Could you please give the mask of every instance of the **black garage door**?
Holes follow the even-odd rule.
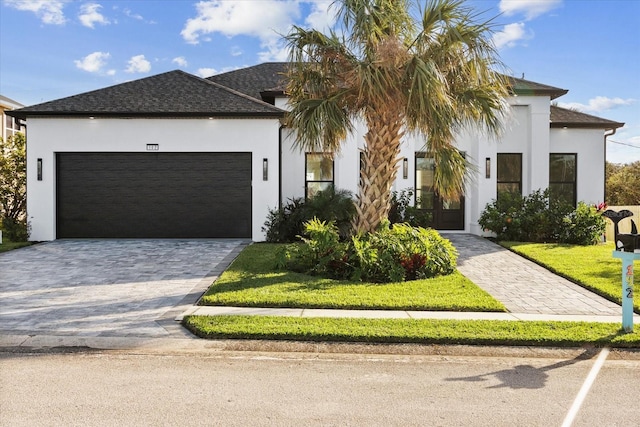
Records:
[[[57,158],[57,238],[95,237],[100,238],[170,238],[251,237],[251,153],[58,153]]]

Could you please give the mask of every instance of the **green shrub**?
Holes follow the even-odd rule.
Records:
[[[580,245],[591,245],[599,243],[606,228],[605,220],[599,211],[594,207],[579,201],[577,208],[563,219],[563,226],[559,235],[559,242]]]
[[[351,193],[345,190],[329,189],[318,193],[308,200],[300,198],[289,199],[288,203],[281,208],[270,210],[266,221],[262,229],[266,234],[267,242],[282,243],[299,241],[299,236],[304,235],[304,224],[314,218],[328,222],[333,221],[341,238],[346,239],[351,235],[352,225],[356,210]]]
[[[390,213],[389,211],[388,217],[391,224],[402,223],[407,223],[415,227],[429,227],[432,222],[432,215],[424,210],[416,207],[413,202],[414,191],[410,189],[392,192]],[[419,199],[417,199],[415,203],[419,205]]]
[[[354,236],[348,242],[340,242],[336,226],[331,222],[326,222],[315,219],[305,223],[305,231],[309,237],[303,239],[303,244],[288,245],[283,252],[279,254],[279,266],[313,275],[320,275],[332,278],[358,280],[369,282],[394,282],[427,278],[454,273],[457,257],[457,252],[451,243],[442,237],[434,230],[411,226],[407,224],[396,224],[392,226],[387,222],[382,224],[378,231]]]
[[[604,230],[605,225],[604,220],[595,208],[589,207],[581,201],[575,209],[565,203],[549,200],[549,190],[542,191],[538,190],[525,197],[518,194],[501,193],[499,198],[486,206],[478,221],[484,230],[495,232],[498,240],[511,241],[574,243],[583,245],[597,243]]]
[[[346,244],[340,242],[338,230],[333,221],[327,222],[314,218],[304,224],[304,234],[310,237],[301,237],[303,244],[289,244],[278,255],[277,267],[313,275],[319,275],[334,278],[346,278],[350,272],[347,262]]]
[[[271,242],[277,242],[282,243],[295,241],[302,232],[304,222],[308,220],[304,211],[304,200],[301,198],[289,199],[287,204],[279,208],[269,211],[265,224],[262,228],[262,231],[266,232],[266,241]]]
[[[26,220],[16,220],[12,218],[4,218],[2,221],[2,228],[4,236],[9,240],[15,242],[24,242],[28,241],[29,237],[29,227]]]
[[[485,231],[486,230],[494,232],[499,240],[514,241],[518,241],[520,236],[520,229],[519,224],[514,224],[514,218],[517,222],[518,214],[522,210],[523,200],[522,195],[504,192],[490,204],[486,206],[478,221]]]
[[[354,247],[367,248],[369,251],[355,250],[359,279],[374,282],[389,282],[420,279],[450,274],[455,270],[457,255],[456,250],[450,242],[439,235],[435,230],[418,227],[413,227],[407,224],[395,224],[391,227],[387,224],[382,224],[378,232],[352,237]]]

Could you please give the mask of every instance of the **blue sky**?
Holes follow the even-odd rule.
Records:
[[[286,51],[279,34],[286,34],[293,24],[321,29],[333,25],[332,1],[276,0],[131,0],[0,0],[0,94],[26,105],[52,100],[176,69],[205,77],[222,72],[267,61],[286,60]],[[640,0],[470,0],[468,4],[483,14],[484,19],[494,18],[494,40],[503,61],[515,76],[570,90],[568,94],[556,100],[562,106],[576,108],[583,112],[626,123],[610,140],[607,149],[608,161],[624,163],[640,160]]]

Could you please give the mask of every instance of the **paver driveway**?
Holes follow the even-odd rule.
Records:
[[[11,334],[29,333],[59,335],[169,337],[177,331],[173,317],[195,302],[221,271],[237,254],[247,241],[226,239],[215,240],[58,240],[0,254],[0,333]]]

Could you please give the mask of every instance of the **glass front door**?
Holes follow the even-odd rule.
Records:
[[[426,157],[424,153],[416,153],[416,178],[415,187],[416,191],[415,198],[416,207],[424,210],[431,214],[431,225],[434,229],[443,230],[460,230],[464,229],[464,198],[462,197],[457,201],[448,201],[440,197],[435,190],[434,185],[435,162],[433,158]]]

